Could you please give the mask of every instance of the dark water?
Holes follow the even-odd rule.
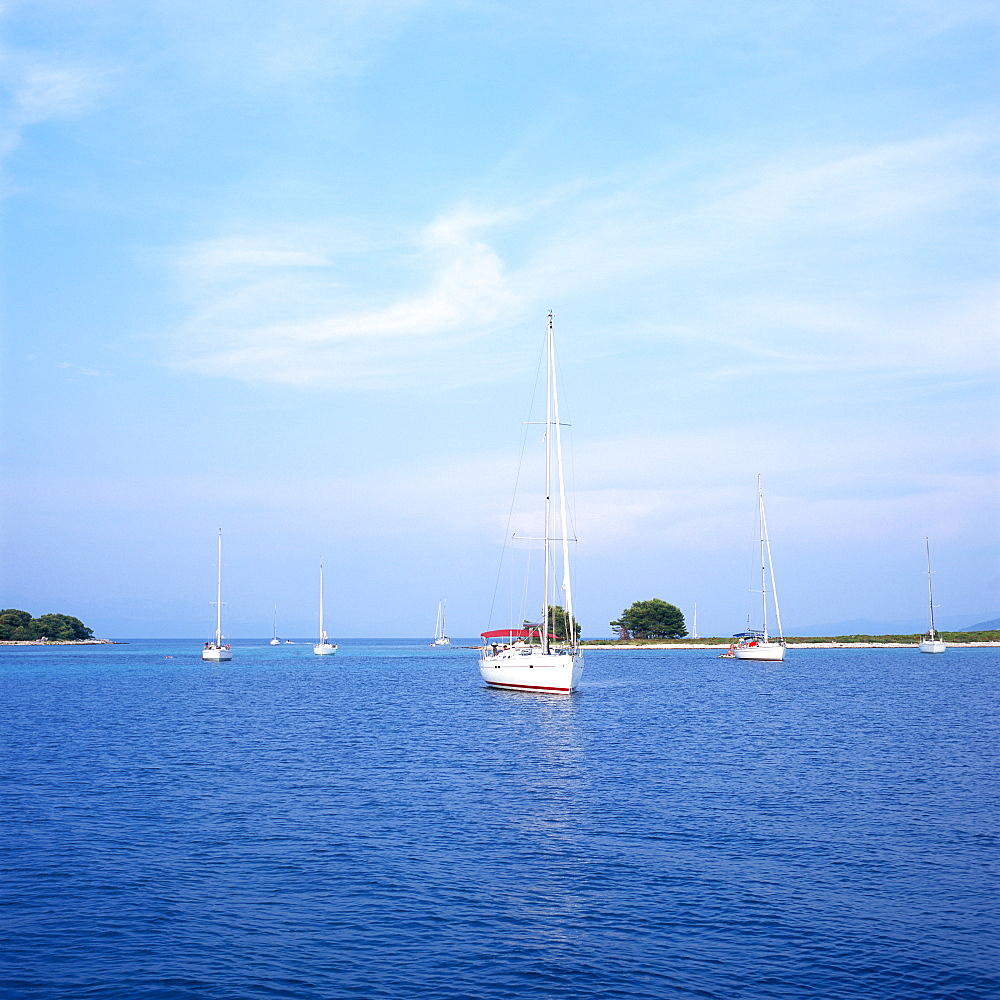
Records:
[[[105,648],[19,648],[4,651],[4,940],[0,991],[4,997],[143,1000],[379,998],[808,998],[955,1000],[1000,996],[998,693],[1000,650],[972,649],[925,657],[911,650],[792,651],[784,665],[722,660],[705,651],[590,652],[582,689],[572,698],[503,693],[481,687],[473,651],[400,642],[349,642],[333,660],[318,660],[307,646],[239,648],[232,664],[202,664],[196,643],[159,641]]]

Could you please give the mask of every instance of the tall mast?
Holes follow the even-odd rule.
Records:
[[[320,643],[325,642],[326,638],[324,627],[323,570],[323,561],[321,556],[319,575],[319,621]]]
[[[784,639],[780,616],[780,612],[769,539],[769,535],[767,530],[763,499],[759,475],[758,478],[759,505],[763,544],[765,548],[771,583],[771,591],[775,607],[775,617],[779,638],[783,643]],[[766,638],[766,594],[765,596],[765,642]]]
[[[762,623],[763,639],[766,644],[768,638],[767,625],[767,600],[765,550],[765,537],[766,533],[760,475],[758,475],[758,513],[760,532],[761,591],[762,597]]]
[[[222,548],[222,530],[220,527],[218,537],[217,578],[217,599],[216,603],[217,611],[217,619],[215,635],[215,640],[216,646],[222,646],[221,640],[222,636],[221,629],[221,570]]]
[[[552,325],[552,315],[550,311],[548,334],[550,348],[552,379],[553,418],[554,416],[560,512],[563,579],[561,588],[565,594],[565,607],[567,638],[571,648],[576,649],[576,637],[574,624],[569,552],[568,519],[563,456],[561,437],[561,428],[555,364],[554,339]]]
[[[925,536],[926,553],[927,561],[927,572],[929,607],[930,634],[929,637],[933,640],[935,637],[935,626],[933,612],[934,607],[933,602],[930,555],[929,552],[929,537]]]
[[[548,653],[549,649],[548,629],[549,625],[549,593],[551,569],[551,553],[550,549],[551,531],[552,416],[554,373],[553,340],[553,319],[550,311],[548,318],[546,345],[547,349],[547,379],[545,441],[545,495],[543,544],[544,564],[543,609],[541,631],[541,645],[543,653]]]

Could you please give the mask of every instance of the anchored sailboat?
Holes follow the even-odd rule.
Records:
[[[324,627],[324,597],[323,574],[323,563],[321,559],[319,574],[319,642],[314,645],[314,653],[318,655],[331,655],[335,653],[338,645],[329,643],[327,634]]]
[[[280,644],[280,640],[277,636],[276,629],[276,604],[274,608],[273,632],[273,636],[269,644],[273,646]]]
[[[210,661],[228,661],[232,659],[232,651],[229,644],[223,644],[222,640],[221,619],[221,576],[222,554],[222,531],[220,527],[218,537],[217,580],[217,592],[216,607],[217,611],[215,635],[214,642],[206,642],[201,654],[203,660]]]
[[[546,340],[546,358],[547,388],[544,445],[545,476],[544,481],[543,582],[540,622],[523,627],[487,631],[481,634],[484,641],[479,666],[482,679],[491,687],[519,690],[569,694],[578,686],[584,667],[583,654],[578,645],[573,609],[569,553],[569,530],[562,448],[561,427],[557,387],[552,313],[549,313]],[[553,544],[558,544],[561,554],[564,613],[551,599],[556,562]],[[553,485],[556,490],[558,513],[553,510]]]
[[[781,625],[780,614],[761,486],[761,479],[758,474],[758,516],[760,544],[762,616],[760,629],[750,629],[733,637],[739,641],[730,649],[736,659],[773,661],[783,661],[786,647]],[[775,642],[768,634],[768,576],[770,583],[778,638]]]
[[[445,609],[446,601],[439,601],[435,631],[435,636],[431,645],[436,646],[450,645],[450,639],[446,633]]]
[[[934,608],[931,577],[932,573],[929,549],[929,537],[925,537],[927,564],[927,575],[929,610],[929,630],[926,636],[918,645],[919,651],[923,653],[942,653],[946,651],[946,645],[940,638],[935,629],[934,616]]]

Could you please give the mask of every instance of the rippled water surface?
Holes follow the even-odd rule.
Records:
[[[966,649],[929,657],[910,650],[791,650],[784,665],[722,660],[706,651],[591,651],[581,690],[571,698],[490,691],[481,686],[474,651],[400,641],[348,641],[333,660],[313,657],[310,646],[239,645],[231,664],[203,664],[196,643],[160,640],[112,647],[7,648],[3,654],[4,888],[3,997],[156,1000],[375,998],[779,998],[957,1000],[1000,997],[998,891],[998,649]]]

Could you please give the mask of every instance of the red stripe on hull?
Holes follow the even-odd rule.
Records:
[[[486,681],[487,685],[491,687],[508,688],[533,691],[540,691],[558,693],[571,693],[571,688],[562,688],[539,686],[508,683],[497,683]]]

